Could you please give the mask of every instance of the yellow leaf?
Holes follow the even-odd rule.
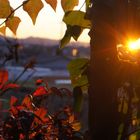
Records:
[[[136,140],[137,138],[136,139],[136,134],[133,134],[129,136],[129,140]]]
[[[90,20],[85,19],[85,12],[74,10],[76,11],[72,11],[66,12],[63,18],[63,20],[67,25],[76,26],[74,25],[79,26],[85,28],[90,28],[91,27],[91,23]]]
[[[81,128],[81,123],[79,122],[75,122],[71,124],[73,129],[76,131],[79,131]]]
[[[23,5],[24,12],[25,10],[31,18],[33,23],[34,25],[36,21],[36,19],[40,11],[43,7],[43,4],[41,0],[30,0],[29,2]]]
[[[17,30],[17,29],[19,25],[19,24],[21,21],[19,17],[13,17],[9,18],[6,22],[6,27],[8,27],[15,35]]]
[[[0,18],[7,18],[11,12],[11,9],[10,4],[8,0],[0,0]]]
[[[57,4],[57,0],[45,0],[54,10],[55,12],[56,10]]]
[[[73,8],[79,4],[79,0],[61,0],[61,5],[65,13],[67,11],[73,10]]]
[[[1,32],[4,36],[5,35],[6,27],[7,26],[4,26],[0,27],[0,34]]]

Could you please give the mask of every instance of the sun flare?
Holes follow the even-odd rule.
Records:
[[[140,50],[140,38],[136,40],[129,40],[127,46],[130,51],[135,51]]]

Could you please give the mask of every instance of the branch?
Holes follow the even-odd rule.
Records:
[[[11,11],[11,12],[7,17],[0,25],[1,26],[8,21],[8,20],[15,12],[16,11],[20,8],[25,4],[31,0],[25,0],[24,2],[15,9]]]

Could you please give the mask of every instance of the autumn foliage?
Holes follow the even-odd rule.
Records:
[[[67,96],[71,97],[72,93],[67,89],[63,88],[57,89],[59,88],[53,87],[49,88],[47,84],[41,79],[37,79],[36,82],[37,87],[33,93],[30,93],[25,96],[20,102],[18,98],[14,97],[16,96],[11,96],[10,103],[9,101],[10,107],[7,111],[8,113],[6,119],[1,121],[0,132],[1,140],[78,140],[82,139],[82,135],[79,130],[80,130],[81,126],[74,113],[72,107],[67,105],[63,108],[59,109],[58,107],[58,111],[52,114],[48,113],[48,108],[42,104],[42,101],[52,94],[56,94],[58,96],[63,97],[64,95]],[[1,93],[2,91],[4,95],[6,90],[10,90],[12,88],[20,88],[20,86],[16,84],[8,83],[8,72],[5,70],[0,70],[1,86]]]

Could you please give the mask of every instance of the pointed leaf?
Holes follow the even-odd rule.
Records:
[[[18,88],[19,88],[19,85],[11,83],[7,84],[6,84],[3,89],[3,91],[5,91],[9,89]]]
[[[33,23],[34,25],[36,21],[36,19],[40,11],[43,7],[43,4],[41,0],[30,0],[29,2],[23,5],[24,12],[25,10],[31,18]]]
[[[10,15],[11,11],[11,9],[10,4],[8,0],[0,0],[0,18],[6,18]]]
[[[18,100],[15,96],[11,96],[10,102],[10,106],[12,106],[16,104]]]
[[[45,0],[54,10],[55,12],[56,10],[57,4],[57,0]]]
[[[79,0],[61,0],[61,5],[65,13],[67,11],[74,10],[72,9],[76,6],[78,6],[79,2]]]
[[[1,32],[4,36],[6,31],[6,26],[2,26],[1,28],[0,26],[0,34]]]
[[[38,96],[47,95],[48,93],[47,89],[43,86],[39,86],[35,91],[33,94],[33,96]]]
[[[87,85],[88,83],[87,75],[84,74],[83,76],[83,72],[85,71],[86,67],[89,62],[89,60],[85,58],[79,58],[74,60],[73,60],[69,63],[67,67],[70,74],[70,76],[72,83],[74,87],[79,86]]]
[[[46,118],[47,113],[47,109],[43,108],[40,108],[34,112],[43,122],[49,121],[48,120],[47,116]]]
[[[8,81],[8,71],[3,69],[1,69],[0,72],[0,88],[2,88],[4,84]]]
[[[66,12],[64,16],[63,21],[68,25],[74,26],[75,25],[80,26],[84,28],[90,28],[91,27],[91,23],[90,20],[86,19],[85,18],[85,12],[79,11],[68,11],[70,12]]]
[[[19,25],[19,24],[21,21],[19,17],[11,17],[11,19],[10,17],[6,23],[6,25],[15,35],[17,30],[17,29]]]

